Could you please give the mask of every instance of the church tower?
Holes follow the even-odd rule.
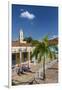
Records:
[[[20,34],[19,39],[20,39],[20,43],[23,42],[24,37],[23,32],[23,30],[20,30]]]
[[[21,43],[26,43],[26,41],[24,41],[24,34],[22,29],[21,28],[19,35],[20,44]]]

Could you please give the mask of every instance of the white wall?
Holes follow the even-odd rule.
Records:
[[[26,50],[28,52],[32,51],[34,47],[29,46],[27,47],[26,47],[22,46],[24,47],[12,47],[11,50],[12,52],[16,52],[14,51],[19,52],[21,50],[23,52]]]

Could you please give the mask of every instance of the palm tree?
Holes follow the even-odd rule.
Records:
[[[43,38],[42,42],[40,42],[36,45],[34,51],[33,49],[32,57],[36,56],[35,57],[37,61],[38,60],[40,62],[42,58],[43,60],[43,81],[46,77],[45,72],[45,62],[46,58],[48,58],[53,59],[51,58],[55,57],[55,51],[54,51],[50,48],[55,48],[51,46],[53,45],[50,46],[48,42],[49,42],[48,37],[48,35],[47,35]]]

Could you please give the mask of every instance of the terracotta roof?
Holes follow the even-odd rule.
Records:
[[[32,46],[32,44],[30,43],[20,43],[18,39],[17,41],[12,41],[12,47],[25,46]],[[52,45],[57,45],[58,43],[58,38],[54,38],[54,39],[49,40],[49,44]]]
[[[23,46],[31,46],[31,44],[27,43],[20,43],[19,40],[17,41],[12,41],[12,47]]]
[[[50,40],[49,39],[49,44],[52,45],[57,45],[58,43],[58,37]]]

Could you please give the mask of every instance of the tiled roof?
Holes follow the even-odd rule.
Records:
[[[12,41],[12,47],[24,46],[31,46],[31,44],[27,43],[20,43],[19,40],[17,41]]]
[[[32,46],[32,44],[30,43],[20,43],[18,39],[17,41],[12,41],[12,47],[25,46]],[[49,40],[49,44],[51,45],[55,45],[58,44],[58,38],[54,38],[54,39]]]
[[[49,44],[52,45],[57,45],[58,43],[58,38],[54,38],[54,39],[49,40]]]

